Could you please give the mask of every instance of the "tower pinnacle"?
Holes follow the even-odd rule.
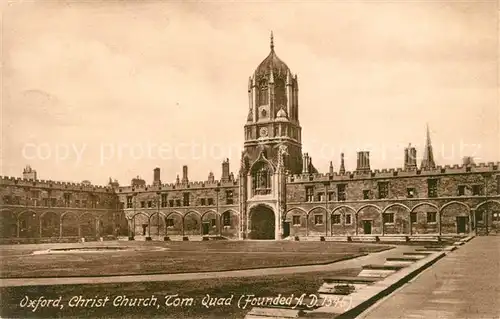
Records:
[[[274,42],[273,31],[271,31],[270,38],[270,45],[271,51],[274,51]]]
[[[433,152],[430,135],[429,129],[429,125],[427,123],[426,132],[426,143],[424,151],[424,155],[421,164],[421,168],[426,169],[431,169],[436,167],[436,165],[434,159]]]

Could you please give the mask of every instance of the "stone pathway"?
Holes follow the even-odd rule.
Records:
[[[380,301],[357,318],[370,319],[412,319],[437,318],[441,319],[470,318],[484,319],[489,318],[500,319],[500,236],[485,236],[476,238],[458,249],[450,253],[416,278],[386,298]]]
[[[205,279],[217,278],[262,276],[300,273],[322,271],[330,271],[351,268],[360,268],[364,265],[369,264],[383,263],[387,257],[395,256],[399,256],[404,252],[413,251],[415,247],[411,246],[396,246],[395,248],[381,252],[376,253],[372,253],[366,256],[325,265],[317,265],[286,267],[267,268],[216,272],[189,273],[167,274],[141,275],[106,276],[98,277],[66,277],[44,278],[8,278],[0,280],[0,287],[28,286],[47,285],[91,284],[116,283],[158,281],[175,281]]]

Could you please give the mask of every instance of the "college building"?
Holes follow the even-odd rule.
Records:
[[[0,177],[0,234],[4,241],[32,242],[125,237],[131,240],[189,240],[217,238],[234,239],[284,239],[305,240],[313,238],[324,240],[362,238],[375,238],[433,236],[451,236],[473,233],[481,235],[500,233],[500,176],[499,163],[476,163],[469,158],[459,165],[440,166],[435,163],[429,129],[422,161],[417,164],[417,150],[410,145],[404,151],[404,161],[401,168],[379,170],[370,168],[370,152],[358,151],[356,168],[350,171],[345,169],[343,153],[338,160],[338,169],[334,170],[332,162],[328,172],[319,173],[312,163],[312,156],[302,151],[302,129],[299,122],[298,78],[276,54],[271,35],[270,53],[258,66],[248,80],[248,114],[243,128],[245,140],[236,175],[231,171],[228,159],[223,161],[219,180],[211,171],[205,181],[190,181],[186,165],[173,183],[162,183],[160,167],[153,170],[153,181],[149,184],[139,177],[132,179],[130,186],[120,186],[115,180],[104,186],[95,186],[88,182],[75,184],[38,179],[34,170],[26,166],[22,178]]]

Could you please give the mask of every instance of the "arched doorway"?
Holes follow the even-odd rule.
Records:
[[[266,206],[260,205],[251,210],[251,230],[249,235],[250,239],[256,239],[275,240],[275,215],[272,209]]]

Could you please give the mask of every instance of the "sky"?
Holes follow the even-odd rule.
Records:
[[[135,175],[151,183],[155,166],[161,168],[162,182],[172,183],[184,164],[189,167],[189,180],[206,180],[211,170],[220,179],[222,161],[229,157],[231,172],[238,173],[248,106],[247,80],[269,52],[269,34],[273,30],[276,53],[299,78],[299,110],[303,148],[320,172],[327,172],[330,161],[338,172],[341,152],[345,153],[346,170],[356,170],[356,151],[369,150],[371,169],[403,167],[404,148],[410,143],[417,148],[418,163],[422,157],[428,123],[437,165],[460,164],[464,156],[473,156],[476,162],[500,161],[499,66],[499,29],[497,1],[270,1],[251,2],[209,1],[196,2],[160,1],[18,1],[2,2],[1,165],[0,175],[20,176],[26,164],[37,170],[39,178],[75,182],[89,180],[95,184],[106,184],[110,176],[126,186]]]

